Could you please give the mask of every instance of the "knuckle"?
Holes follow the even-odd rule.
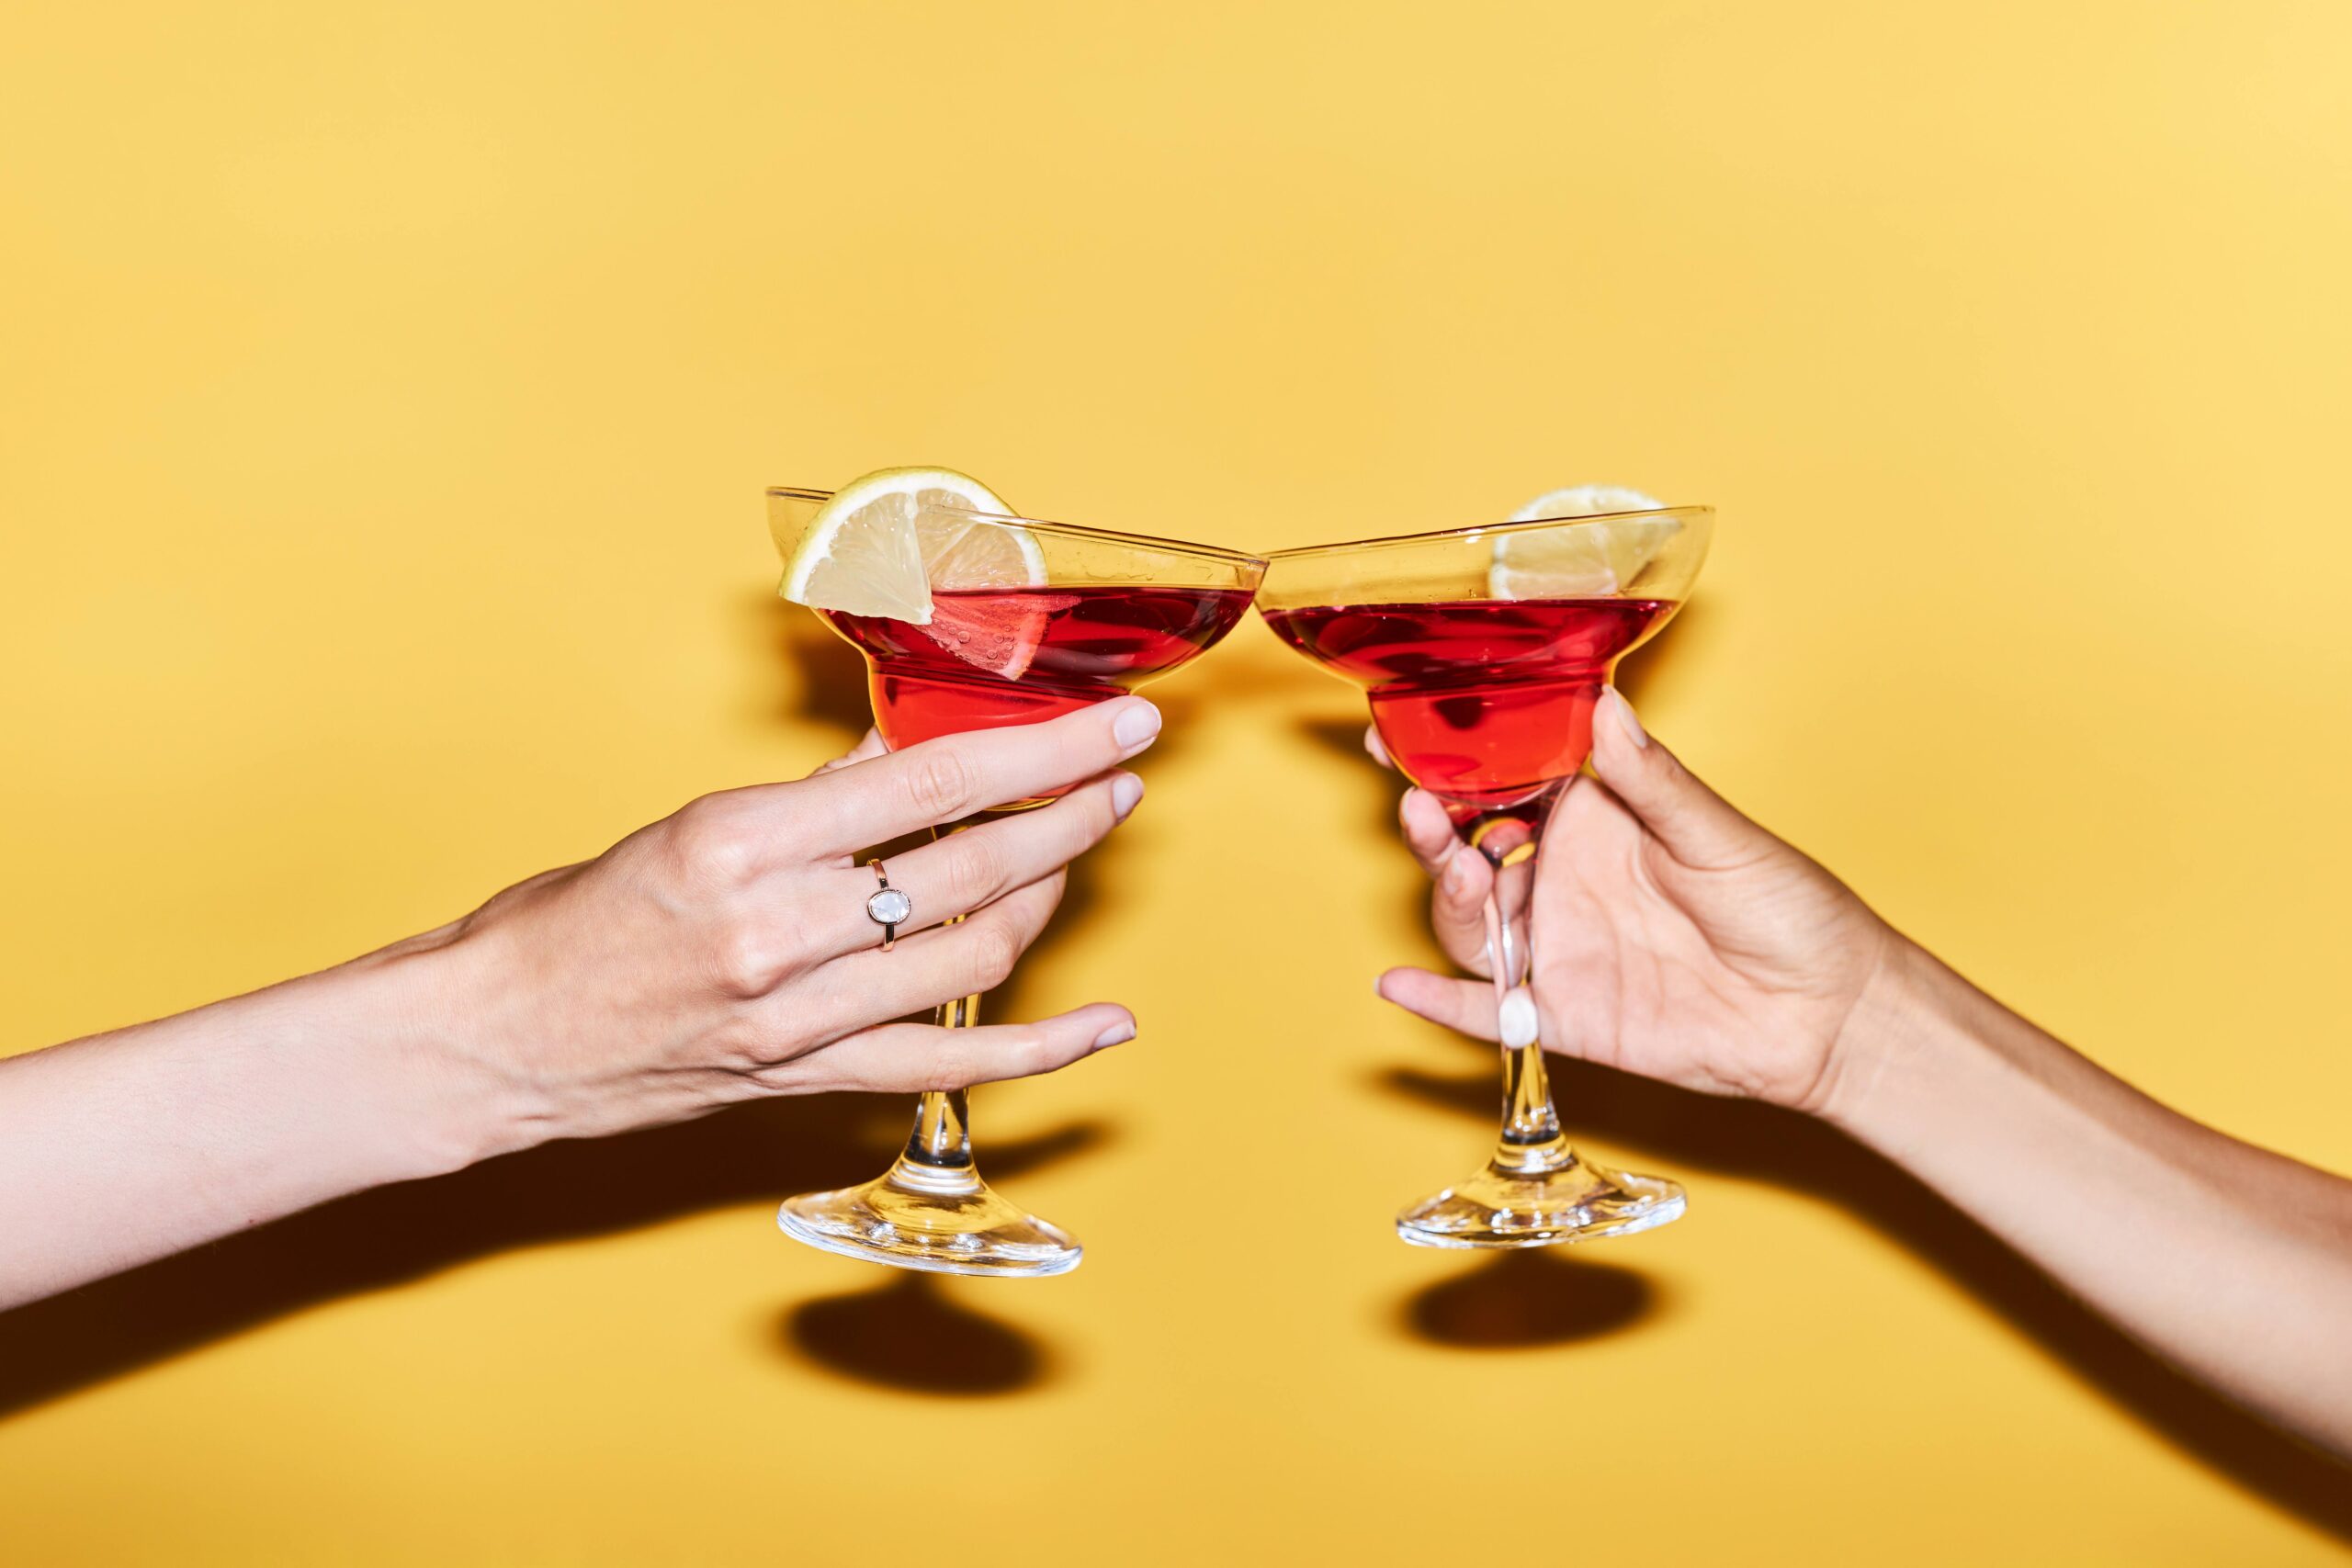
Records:
[[[713,1032],[712,1040],[718,1060],[736,1071],[763,1074],[780,1066],[789,1055],[789,1048],[773,1037],[773,1032],[748,1016],[739,1016],[725,1022]]]
[[[782,979],[790,961],[783,944],[775,935],[748,921],[733,921],[722,929],[716,942],[713,966],[720,987],[729,994],[745,999],[764,996]]]
[[[1020,1032],[1010,1040],[1006,1048],[1007,1060],[1022,1077],[1046,1071],[1059,1064],[1059,1055],[1046,1031],[1033,1025],[1023,1027]]]
[[[739,813],[722,796],[707,795],[691,802],[673,817],[670,844],[677,863],[688,876],[696,881],[733,885],[749,877],[756,847]]]
[[[973,764],[959,748],[950,745],[934,746],[910,761],[904,786],[911,805],[927,818],[943,821],[966,814],[978,789]]]
[[[945,1031],[928,1056],[921,1076],[922,1087],[928,1090],[950,1090],[967,1087],[979,1078],[978,1055],[968,1038],[961,1031]]]
[[[1076,816],[1069,830],[1070,853],[1074,855],[1106,838],[1117,825],[1119,819],[1114,801],[1113,785],[1105,784],[1086,793],[1084,810]]]
[[[1062,889],[1070,886],[1070,874],[1055,871],[1051,885],[1039,882],[1021,889],[1021,901],[1013,909],[1013,922],[1021,931],[1021,944],[1027,948],[1054,916],[1054,909],[1060,908]]]
[[[1002,984],[1010,976],[1027,942],[1023,933],[1010,923],[998,922],[970,930],[972,953],[970,958],[976,990],[989,990]]]
[[[1024,1025],[1001,1037],[993,1066],[1003,1077],[1028,1077],[1043,1071],[1051,1065],[1049,1043],[1044,1032],[1034,1025]]]
[[[1007,869],[1005,853],[995,838],[975,833],[964,833],[950,840],[946,870],[949,897],[961,908],[976,907],[995,896],[1006,885]]]

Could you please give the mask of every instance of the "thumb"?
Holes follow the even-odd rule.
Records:
[[[1750,858],[1768,835],[1690,773],[1668,750],[1647,735],[1626,699],[1612,686],[1605,689],[1595,712],[1593,765],[1596,774],[1675,859],[1695,868],[1719,867]]]

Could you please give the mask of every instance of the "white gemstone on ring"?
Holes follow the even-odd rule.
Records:
[[[865,908],[870,919],[886,927],[898,925],[909,919],[911,914],[911,899],[905,891],[893,887],[883,887],[871,894],[865,901]]]

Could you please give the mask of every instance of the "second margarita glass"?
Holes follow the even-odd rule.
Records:
[[[1364,688],[1384,749],[1408,778],[1441,799],[1456,827],[1497,868],[1487,912],[1487,948],[1503,1036],[1504,1121],[1495,1154],[1481,1171],[1403,1210],[1396,1224],[1406,1242],[1438,1247],[1526,1247],[1632,1233],[1668,1223],[1684,1212],[1684,1191],[1672,1180],[1611,1170],[1580,1158],[1563,1134],[1550,1094],[1531,993],[1527,918],[1537,841],[1555,799],[1589,754],[1594,708],[1620,658],[1660,629],[1686,596],[1708,547],[1713,513],[1705,508],[1662,508],[1636,513],[1553,518],[1272,553],[1258,605],[1276,637],[1330,671]]]

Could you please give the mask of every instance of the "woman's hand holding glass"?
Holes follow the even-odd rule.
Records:
[[[1533,989],[1545,1048],[1707,1093],[1751,1097],[1817,1114],[1828,1111],[1849,1045],[1850,1027],[1899,938],[1860,897],[1818,864],[1737,812],[1644,732],[1628,704],[1611,690],[1595,716],[1592,777],[1578,777],[1565,793],[1543,850],[1532,896]],[[1400,810],[1408,845],[1433,879],[1432,926],[1450,960],[1476,975],[1487,974],[1483,908],[1492,873],[1487,860],[1461,842],[1435,798],[1417,789],[1407,794]],[[1402,966],[1381,976],[1383,997],[1430,1020],[1485,1039],[1498,1037],[1492,985]]]
[[[1039,1021],[950,1031],[893,1021],[1001,981],[1056,908],[1069,862],[1102,840],[1140,799],[1142,782],[1116,766],[1152,743],[1159,716],[1148,701],[1128,696],[1020,729],[967,732],[887,755],[872,741],[808,779],[712,794],[628,837],[595,859],[527,879],[452,924],[325,971],[191,1011],[0,1061],[0,1223],[14,1243],[0,1270],[0,1309],[370,1186],[434,1175],[556,1138],[591,1136],[696,1116],[745,1098],[838,1089],[927,1090],[1049,1071],[1135,1036],[1128,1010],[1101,1002]],[[888,859],[889,880],[912,901],[891,952],[865,907],[876,880],[855,852],[918,829],[1076,785],[1052,805],[988,823]]]
[[[1158,712],[1143,698],[1125,698],[1035,726],[958,734],[890,754],[872,740],[805,780],[727,791],[700,798],[588,863],[543,874],[501,894],[470,917],[410,944],[438,966],[463,1055],[527,1111],[513,1121],[541,1137],[593,1135],[694,1115],[741,1098],[842,1089],[900,1091],[945,1089],[1049,1071],[1134,1036],[1134,1018],[1122,1007],[1101,1002],[1041,1021],[954,1031],[894,1020],[1000,982],[1045,926],[1062,895],[1067,863],[1102,840],[1140,800],[1142,781],[1114,766],[1146,749],[1159,731]],[[865,906],[876,880],[856,853],[865,847],[1072,784],[1085,780],[1048,807],[999,818],[889,858],[888,876],[913,906],[890,952]]]
[[[1569,786],[1539,858],[1532,897],[1534,994],[1545,1046],[1702,1092],[1750,1097],[1820,1116],[1907,1169],[2142,1342],[2224,1393],[2340,1456],[2352,1448],[2352,1181],[2225,1135],[2152,1100],[1987,996],[1883,921],[1834,875],[1727,805],[1638,726],[1628,705],[1610,693],[1595,725],[1594,774]],[[1436,882],[1432,910],[1440,941],[1454,962],[1481,967],[1487,862],[1459,845],[1435,801],[1415,791],[1402,807],[1408,841]],[[1494,1037],[1498,1020],[1490,985],[1399,968],[1381,977],[1384,997],[1448,1027]]]

